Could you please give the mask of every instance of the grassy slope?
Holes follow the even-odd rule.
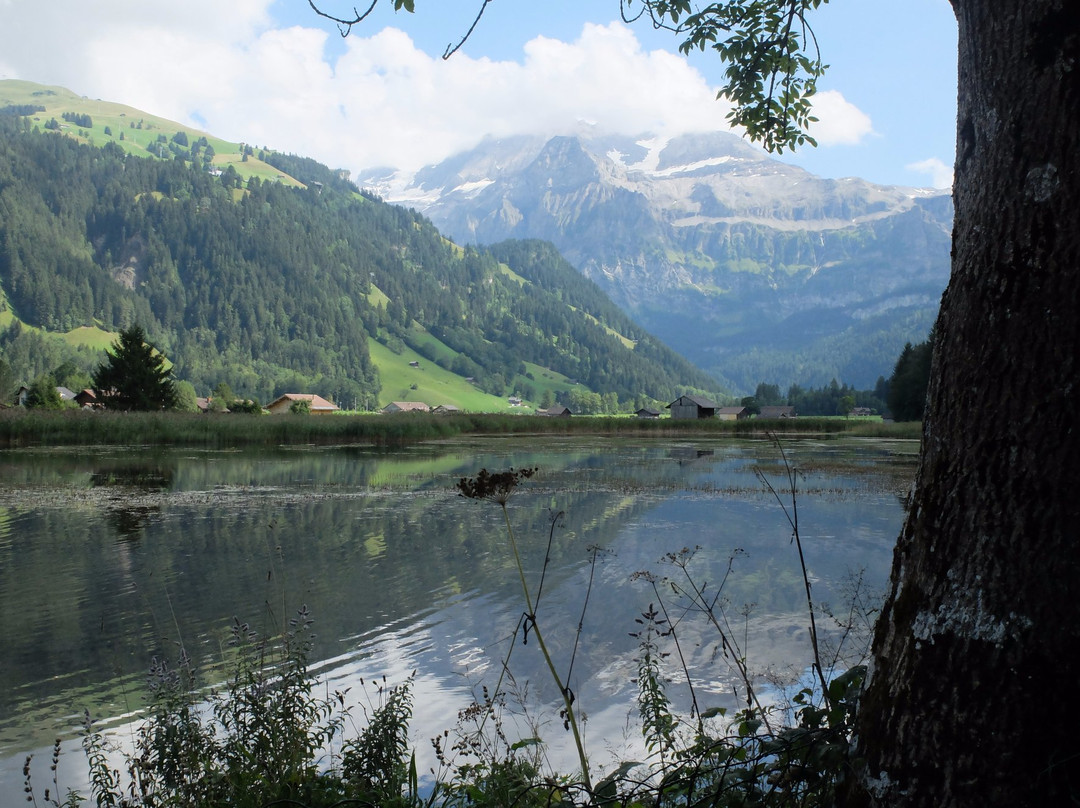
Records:
[[[299,182],[253,156],[244,162],[240,144],[227,141],[196,129],[119,104],[81,97],[62,87],[49,87],[19,80],[0,80],[0,106],[29,104],[45,107],[45,111],[30,117],[37,126],[42,126],[52,118],[56,118],[65,133],[77,140],[101,147],[111,140],[128,152],[140,156],[148,156],[146,146],[163,134],[168,141],[179,131],[186,131],[190,142],[204,136],[215,151],[214,164],[223,168],[231,164],[242,177],[257,176],[265,180],[275,180],[291,186],[301,186]],[[80,136],[80,128],[61,119],[64,111],[91,115],[93,127],[82,130],[86,135]],[[111,135],[105,133],[105,127],[110,127]]]
[[[0,330],[7,328],[17,321],[21,324],[22,328],[28,330],[59,337],[69,344],[76,347],[83,346],[102,351],[110,347],[116,341],[118,334],[106,331],[96,327],[80,327],[66,333],[56,334],[34,326],[29,325],[17,318],[9,308],[0,309]]]
[[[382,388],[379,398],[380,407],[392,401],[421,401],[432,407],[449,404],[463,410],[477,412],[508,412],[509,407],[505,399],[484,393],[453,373],[440,367],[407,347],[401,354],[396,354],[375,340],[369,340],[369,348],[372,358],[379,370]],[[419,362],[419,368],[413,368],[408,364],[413,361]]]
[[[84,346],[103,351],[111,347],[119,335],[94,327],[80,327],[62,335],[65,341],[74,346]]]

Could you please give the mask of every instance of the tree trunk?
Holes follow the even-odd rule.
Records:
[[[870,676],[858,716],[853,776],[846,782],[843,804],[894,806],[1044,806],[1074,804],[1080,799],[1080,737],[1075,704],[1080,686],[1080,367],[1080,2],[1072,0],[952,0],[959,27],[959,99],[952,278],[939,317],[920,465],[907,520],[895,552],[890,591],[877,627]]]

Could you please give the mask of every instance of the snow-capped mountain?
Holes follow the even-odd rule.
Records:
[[[942,191],[876,185],[859,179],[828,180],[782,162],[729,133],[713,133],[670,138],[603,136],[488,138],[475,148],[405,178],[390,172],[371,172],[358,179],[390,200],[420,209],[445,233],[459,242],[491,243],[509,238],[538,238],[552,241],[566,257],[648,330],[737,390],[751,390],[760,381],[821,386],[833,377],[860,386],[871,386],[879,374],[887,376],[904,342],[925,339],[948,278],[952,199]]]

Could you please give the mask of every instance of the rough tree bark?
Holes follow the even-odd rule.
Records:
[[[952,277],[941,308],[920,465],[908,517],[895,553],[891,588],[875,634],[871,671],[857,723],[854,777],[848,779],[842,804],[896,806],[1042,806],[1074,804],[1080,799],[1080,734],[1074,705],[1080,688],[1080,367],[1080,2],[1072,0],[953,0],[959,32],[959,100]]]

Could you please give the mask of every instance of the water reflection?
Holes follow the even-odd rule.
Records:
[[[510,514],[532,581],[549,561],[540,613],[553,654],[565,662],[580,643],[571,686],[591,716],[586,733],[598,743],[622,734],[636,673],[633,621],[655,596],[633,573],[647,569],[660,576],[681,572],[657,561],[669,552],[700,545],[691,570],[700,581],[718,581],[736,557],[724,594],[735,614],[751,603],[745,637],[762,668],[799,667],[806,651],[799,580],[783,515],[755,477],[755,468],[776,477],[784,471],[768,442],[687,443],[556,440],[533,442],[495,439],[429,445],[391,454],[356,448],[246,452],[167,451],[137,458],[122,450],[78,454],[21,451],[0,453],[5,475],[0,497],[0,634],[5,654],[0,676],[0,804],[16,793],[24,751],[36,748],[43,766],[54,735],[71,736],[84,708],[103,718],[129,715],[141,705],[144,672],[152,654],[170,656],[181,640],[212,683],[234,614],[269,632],[305,602],[316,616],[318,670],[340,689],[383,674],[396,682],[417,669],[415,735],[419,743],[449,727],[474,686],[502,664],[523,609],[498,507],[457,497],[452,484],[481,468],[540,466],[541,472],[509,501]],[[789,451],[801,468],[800,517],[819,601],[840,601],[849,570],[863,568],[871,586],[882,586],[902,516],[900,500],[913,474],[914,445],[830,441],[797,443]],[[716,660],[716,638],[687,622],[688,657],[705,693],[727,698],[732,684]],[[541,704],[557,700],[532,645],[513,648],[514,672]],[[586,591],[592,592],[579,639],[576,631]],[[606,547],[593,570],[589,547]],[[565,514],[552,534],[551,519],[559,511]]]

